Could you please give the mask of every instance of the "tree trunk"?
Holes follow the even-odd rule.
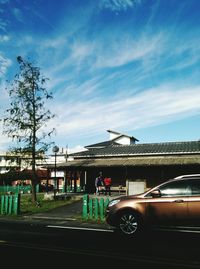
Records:
[[[36,178],[34,178],[34,174],[31,182],[32,184],[32,202],[35,203],[37,202],[36,189]]]

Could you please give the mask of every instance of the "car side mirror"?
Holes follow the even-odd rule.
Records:
[[[155,189],[157,190],[153,190],[151,193],[151,196],[154,198],[161,197],[161,194],[159,189]]]

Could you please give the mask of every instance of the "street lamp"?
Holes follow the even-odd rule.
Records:
[[[55,159],[54,174],[54,187],[55,189],[55,185],[57,189],[58,189],[56,177],[56,157],[59,150],[59,147],[58,146],[54,146],[52,150],[53,152],[54,154],[55,152]]]

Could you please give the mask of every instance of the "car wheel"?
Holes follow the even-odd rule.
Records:
[[[118,221],[118,228],[119,232],[127,236],[134,236],[139,233],[139,232],[141,229],[141,222],[139,218],[136,213],[129,211],[128,211],[120,214]]]

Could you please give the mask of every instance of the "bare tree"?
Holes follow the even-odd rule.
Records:
[[[11,83],[9,83],[7,89],[10,99],[10,108],[6,109],[4,118],[3,119],[3,133],[8,135],[12,140],[17,142],[17,146],[15,148],[15,152],[22,154],[31,156],[31,160],[32,174],[31,178],[32,188],[32,201],[36,203],[37,202],[36,189],[37,180],[36,167],[36,160],[38,156],[47,151],[49,147],[54,143],[52,142],[46,143],[44,138],[50,137],[55,130],[54,128],[48,132],[43,131],[46,126],[46,123],[55,116],[49,110],[45,108],[45,101],[53,98],[52,93],[46,90],[44,85],[48,79],[41,75],[40,68],[32,65],[34,64],[18,55],[17,60],[20,69]]]

